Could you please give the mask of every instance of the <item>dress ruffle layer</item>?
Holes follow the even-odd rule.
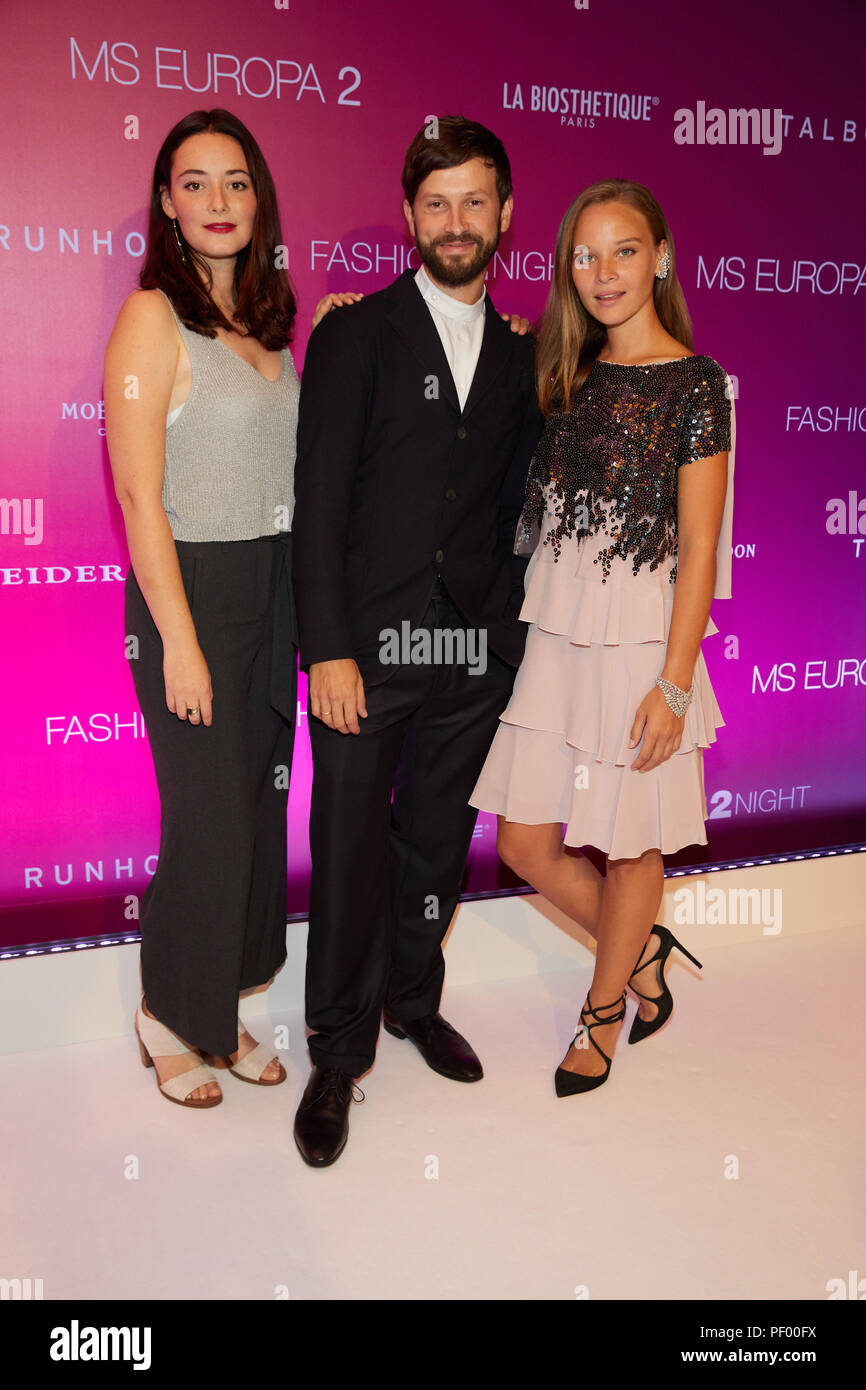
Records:
[[[525,825],[559,823],[565,826],[564,843],[577,847],[593,845],[614,859],[638,857],[650,847],[669,855],[689,844],[707,844],[704,823],[708,814],[704,788],[702,753],[676,754],[660,767],[645,773],[594,761],[588,752],[569,745],[563,736],[501,723],[470,804]],[[588,768],[585,787],[575,785],[580,767]]]
[[[549,548],[539,547],[533,554],[527,567],[524,602],[519,617],[547,632],[567,635],[578,645],[666,642],[673,605],[674,586],[670,579],[673,557],[653,571],[644,566],[635,576],[628,561],[615,560],[604,583],[601,554],[610,538],[603,531],[567,548],[557,562]],[[717,634],[718,628],[710,617],[702,637]]]
[[[673,604],[672,559],[652,572],[645,565],[634,575],[630,562],[615,558],[603,583],[601,552],[610,539],[604,533],[565,545],[558,561],[541,546],[528,565],[521,618],[530,623],[524,660],[470,803],[521,824],[564,823],[567,845],[594,845],[613,858],[634,858],[651,847],[670,854],[688,844],[705,844],[706,803],[701,752],[716,742],[716,729],[725,726],[701,652],[694,667],[695,692],[686,714],[680,749],[664,763],[646,773],[630,768],[641,748],[628,746],[636,711],[663,669]],[[710,620],[704,636],[719,631]]]
[[[569,745],[587,752],[594,761],[621,767],[632,763],[639,750],[628,746],[637,708],[651,690],[665,663],[665,643],[645,642],[616,646],[579,646],[564,640],[561,635],[530,628],[524,662],[509,705],[500,717],[501,722],[562,736]],[[676,758],[699,748],[706,749],[716,742],[716,730],[724,724],[701,652],[694,668],[695,691],[684,718],[683,737]]]

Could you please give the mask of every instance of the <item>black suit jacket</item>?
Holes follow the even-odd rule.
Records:
[[[470,627],[486,629],[488,646],[510,666],[520,664],[526,627],[519,619],[526,559],[512,554],[529,463],[542,426],[534,384],[534,341],[511,332],[488,298],[481,351],[464,411],[432,316],[414,281],[414,270],[407,270],[391,285],[356,304],[332,310],[312,333],[306,352],[300,399],[293,524],[293,575],[302,669],[323,660],[354,657],[366,684],[383,682],[395,668],[377,660],[382,630],[421,621],[438,571]]]

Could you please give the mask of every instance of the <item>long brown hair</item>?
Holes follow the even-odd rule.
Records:
[[[228,110],[216,108],[191,112],[171,129],[157,155],[152,181],[146,256],[138,279],[142,289],[160,288],[171,300],[182,322],[190,329],[213,339],[217,328],[236,331],[209,296],[212,282],[207,262],[187,244],[162,208],[161,191],[170,187],[173,152],[190,136],[203,133],[223,134],[236,140],[243,150],[257,202],[251,241],[236,257],[234,279],[237,320],[270,351],[281,350],[289,342],[298,305],[287,271],[275,268],[275,252],[283,243],[274,181],[259,146],[245,125]]]
[[[642,184],[622,179],[611,179],[592,184],[582,191],[565,212],[558,232],[553,279],[541,323],[536,358],[536,369],[539,404],[543,414],[550,415],[555,410],[569,410],[574,396],[606,341],[605,328],[587,312],[580,300],[572,278],[573,250],[575,228],[584,209],[593,204],[614,201],[627,203],[645,216],[655,245],[666,240],[670,264],[667,277],[654,280],[653,297],[655,310],[665,330],[691,351],[694,347],[691,320],[677,274],[673,238],[661,208],[651,191]]]

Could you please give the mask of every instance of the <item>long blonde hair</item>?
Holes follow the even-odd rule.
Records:
[[[677,274],[673,239],[665,217],[654,195],[644,185],[625,179],[611,179],[594,183],[582,191],[565,212],[558,233],[553,277],[540,328],[536,358],[536,371],[539,405],[543,414],[548,416],[555,410],[570,410],[574,396],[606,341],[605,329],[582,305],[572,278],[573,250],[575,228],[584,209],[593,204],[614,201],[623,202],[637,209],[645,217],[655,245],[666,240],[670,264],[667,277],[654,280],[653,295],[655,311],[665,330],[692,352],[693,348],[692,323]]]

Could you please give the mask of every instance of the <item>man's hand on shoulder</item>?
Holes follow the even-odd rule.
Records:
[[[535,337],[532,322],[526,318],[516,314],[501,313],[500,317],[507,323],[510,323],[511,332],[523,336],[528,335]]]
[[[340,293],[330,293],[322,297],[317,303],[311,326],[311,332],[332,309],[357,302],[363,298],[363,294],[356,292],[342,292]]]

